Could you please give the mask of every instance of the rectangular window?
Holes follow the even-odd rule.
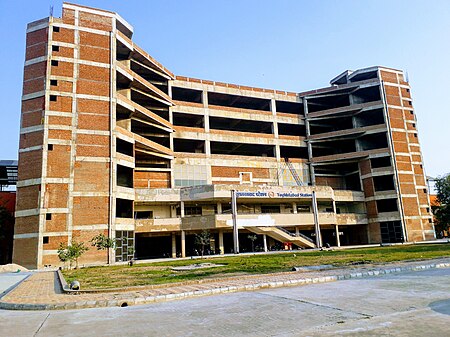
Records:
[[[58,66],[59,65],[59,61],[55,60],[52,60],[51,63],[52,66]]]
[[[54,25],[53,30],[53,32],[60,32],[60,27],[55,27]]]
[[[48,144],[48,151],[53,151],[53,144]]]
[[[53,86],[57,86],[57,80],[50,80],[50,85]]]
[[[52,218],[52,214],[51,213],[47,213],[46,216],[46,220],[51,220]]]
[[[136,211],[135,214],[135,219],[153,219],[153,211]]]
[[[232,213],[231,204],[229,203],[223,203],[221,204],[222,206],[222,214],[230,214]]]
[[[261,213],[281,213],[279,205],[261,205]]]
[[[59,46],[52,45],[52,51],[57,52],[59,52],[60,48]]]
[[[185,216],[190,215],[202,215],[202,207],[198,206],[188,206],[186,207],[185,208]]]
[[[55,95],[50,95],[50,101],[57,101],[57,96]]]
[[[297,212],[300,213],[310,213],[310,206],[297,206]]]
[[[48,236],[44,236],[43,239],[43,244],[48,244],[49,242],[49,237]]]

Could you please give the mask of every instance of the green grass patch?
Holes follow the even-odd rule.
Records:
[[[314,251],[308,252],[292,251],[288,253],[246,256],[219,257],[206,259],[182,260],[142,264],[136,264],[132,266],[111,266],[82,268],[77,270],[63,271],[64,276],[69,283],[75,279],[80,281],[83,289],[120,288],[136,286],[164,284],[238,275],[260,274],[289,271],[295,266],[306,266],[328,264],[341,266],[364,263],[385,263],[397,261],[416,260],[421,260],[444,257],[450,257],[450,244],[422,244],[415,245],[367,248],[344,250]],[[219,267],[181,271],[173,271],[170,267],[194,264],[208,262],[225,265]]]

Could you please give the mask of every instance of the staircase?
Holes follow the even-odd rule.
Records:
[[[285,157],[284,160],[286,165],[290,171],[295,181],[298,186],[302,186],[303,184],[297,172],[290,161],[288,157]]]
[[[263,226],[257,227],[249,226],[244,229],[246,229],[256,234],[264,234],[269,236],[278,241],[283,242],[290,242],[300,247],[307,248],[317,248],[313,240],[302,234],[300,234],[297,236],[281,227],[271,226]]]

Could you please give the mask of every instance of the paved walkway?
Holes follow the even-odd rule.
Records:
[[[177,299],[240,291],[248,291],[289,286],[296,286],[314,283],[330,282],[339,280],[374,276],[405,271],[410,271],[434,268],[450,268],[450,258],[432,260],[374,265],[355,266],[344,268],[310,272],[291,272],[223,278],[219,280],[196,282],[180,285],[174,284],[156,288],[151,287],[130,291],[99,293],[91,293],[69,294],[63,292],[56,272],[36,272],[21,283],[14,289],[0,299],[0,308],[20,310],[49,310],[137,305]]]

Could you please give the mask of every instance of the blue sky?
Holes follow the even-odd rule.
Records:
[[[447,100],[450,95],[450,1],[370,1],[366,1],[234,0],[124,1],[116,0],[102,1],[78,0],[79,4],[116,11],[135,28],[134,41],[176,74],[239,84],[299,92],[328,85],[330,79],[345,70],[380,65],[406,70],[409,76],[427,175],[436,176],[450,172],[450,105]],[[62,1],[26,0],[0,0],[0,60],[1,67],[0,98],[0,159],[16,159],[17,155],[24,56],[25,52],[25,31],[27,23],[48,16],[50,5],[54,7],[54,16],[61,16]]]

